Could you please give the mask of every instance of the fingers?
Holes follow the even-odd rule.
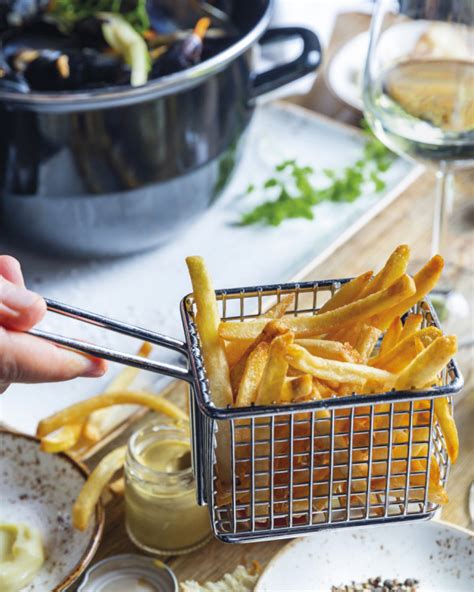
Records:
[[[21,275],[18,278],[18,270],[15,271],[15,265],[8,261],[5,268],[5,259],[12,259],[12,258],[2,257],[4,270],[8,267],[7,272],[12,279],[21,280],[21,284],[14,283],[0,274],[0,326],[17,331],[26,331],[30,329],[42,319],[46,311],[46,305],[43,299],[37,294],[26,289],[23,285]]]
[[[23,333],[8,332],[0,327],[0,393],[5,391],[9,383],[16,382],[32,383],[61,381],[79,377],[97,377],[103,375],[107,367],[105,361],[95,358],[90,358],[81,354],[60,348],[42,339]]]
[[[0,276],[2,276],[9,281],[19,286],[24,286],[24,281],[22,273],[20,264],[17,259],[8,255],[0,255]]]

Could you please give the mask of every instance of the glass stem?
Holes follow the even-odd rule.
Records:
[[[449,215],[451,209],[452,193],[452,172],[451,168],[446,161],[441,161],[439,168],[436,174],[436,191],[434,217],[432,234],[431,253],[433,255],[438,253],[442,255],[446,258],[447,238],[447,230]]]

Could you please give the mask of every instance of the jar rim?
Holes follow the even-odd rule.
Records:
[[[151,468],[141,462],[137,454],[137,439],[148,432],[159,434],[176,432],[186,436],[190,437],[189,431],[183,428],[176,426],[158,423],[158,420],[152,420],[133,433],[128,442],[127,451],[127,461],[131,460],[133,464],[137,465],[142,473],[147,474],[155,478],[184,478],[189,476],[193,477],[193,470],[192,465],[184,469],[176,471],[162,471]],[[189,441],[189,448],[191,451],[191,444]]]

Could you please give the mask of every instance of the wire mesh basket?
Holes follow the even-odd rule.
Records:
[[[453,359],[439,377],[439,385],[423,390],[345,396],[299,404],[220,409],[213,405],[200,351],[199,338],[194,321],[195,307],[192,295],[182,300],[181,309],[193,374],[191,404],[194,464],[197,482],[199,503],[208,505],[215,536],[226,542],[242,542],[298,536],[326,528],[345,527],[431,518],[440,504],[440,484],[445,485],[448,475],[449,461],[445,442],[434,412],[435,397],[450,397],[462,388],[462,379]],[[347,280],[324,281],[219,291],[217,295],[222,319],[237,322],[256,317],[277,300],[288,294],[294,294],[294,306],[286,315],[315,314],[321,304]],[[221,483],[216,458],[217,433],[229,433],[230,443],[227,460],[232,476],[230,483]],[[430,302],[424,300],[414,308],[423,315],[423,326],[440,326]]]

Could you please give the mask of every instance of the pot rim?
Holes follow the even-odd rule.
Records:
[[[20,107],[43,111],[58,112],[88,110],[92,108],[103,108],[130,105],[186,90],[193,87],[221,71],[231,62],[241,55],[262,36],[269,25],[273,9],[274,0],[268,0],[265,10],[261,17],[250,31],[230,47],[210,58],[188,69],[158,78],[138,87],[124,86],[116,86],[90,90],[85,92],[81,91],[68,91],[52,93],[45,92],[19,93],[0,90],[0,102],[8,102],[9,107]]]

